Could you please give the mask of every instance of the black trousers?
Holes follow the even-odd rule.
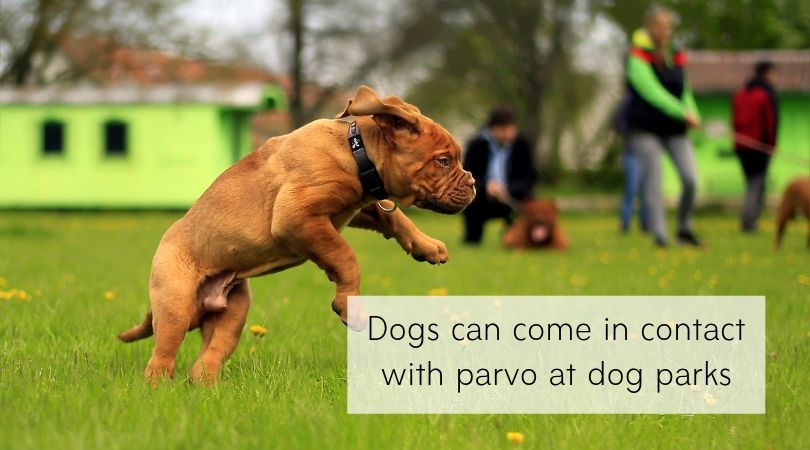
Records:
[[[743,231],[755,231],[757,227],[757,221],[760,215],[764,205],[764,198],[766,182],[766,175],[771,156],[763,152],[754,150],[739,150],[736,154],[741,164],[746,182],[746,190],[741,217],[741,227]]]
[[[484,198],[476,200],[464,210],[465,224],[465,231],[464,242],[475,244],[480,243],[483,233],[484,226],[487,221],[491,219],[504,219],[507,225],[512,224],[514,214],[512,209],[508,206],[502,203]]]

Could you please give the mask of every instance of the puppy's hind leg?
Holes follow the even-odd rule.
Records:
[[[238,343],[245,323],[251,300],[251,296],[247,280],[243,280],[236,283],[230,291],[227,298],[228,307],[220,312],[212,312],[205,315],[200,325],[203,337],[203,345],[199,356],[193,365],[190,374],[192,380],[210,384],[217,381],[224,361],[231,355]]]
[[[201,281],[201,277],[185,272],[178,273],[175,269],[174,273],[169,274],[153,271],[151,280],[150,293],[152,309],[154,337],[155,341],[153,351],[144,373],[154,387],[159,378],[166,376],[170,378],[174,376],[176,355],[188,330],[196,326],[199,322],[202,312],[202,307],[197,300],[197,288]]]

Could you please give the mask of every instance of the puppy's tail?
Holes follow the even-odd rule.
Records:
[[[139,324],[119,334],[118,337],[122,342],[131,342],[145,338],[153,335],[152,316],[151,308],[147,313],[143,321]]]

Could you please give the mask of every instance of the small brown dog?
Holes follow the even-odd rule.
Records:
[[[775,247],[779,249],[786,228],[787,222],[799,213],[808,220],[808,227],[807,246],[810,247],[810,177],[804,177],[793,180],[785,189],[777,214],[777,221]]]
[[[362,86],[337,118],[357,116],[354,125],[342,120],[316,120],[288,134],[272,138],[221,174],[179,221],[172,225],[162,238],[153,260],[149,286],[151,309],[142,323],[118,335],[126,343],[155,334],[154,348],[144,375],[154,383],[161,376],[174,376],[176,354],[188,330],[200,327],[204,343],[190,373],[193,380],[216,381],[223,363],[236,347],[243,329],[251,299],[247,278],[281,271],[309,260],[317,264],[337,286],[331,308],[347,322],[347,296],[359,295],[360,276],[357,259],[351,247],[338,233],[345,225],[376,230],[387,238],[394,237],[402,248],[416,260],[439,264],[449,260],[445,244],[422,233],[400,210],[381,206],[380,197],[448,214],[461,212],[475,196],[473,176],[462,169],[459,145],[444,128],[420,113],[419,109],[395,97],[380,98],[370,88]]]
[[[502,237],[502,246],[509,248],[529,249],[534,248],[549,248],[564,251],[568,249],[568,240],[559,224],[557,207],[552,200],[525,200],[521,205],[521,211],[519,216]]]

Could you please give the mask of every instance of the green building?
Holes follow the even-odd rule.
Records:
[[[731,126],[731,97],[751,75],[756,61],[767,60],[773,62],[777,69],[776,89],[779,97],[779,124],[777,146],[778,150],[771,162],[766,188],[771,196],[780,195],[786,184],[795,177],[810,175],[810,51],[693,51],[688,54],[687,74],[703,119],[703,127],[691,134],[695,148],[695,153],[699,174],[699,195],[703,198],[716,198],[741,197],[744,190],[744,180],[739,163],[733,151],[733,130]],[[665,192],[670,198],[680,193],[680,185],[672,165],[668,163],[665,169]]]
[[[54,87],[20,90],[0,88],[0,208],[187,208],[221,172],[251,150],[251,115],[260,109],[286,109],[286,97],[279,87],[259,84],[229,85],[174,85],[143,87]]]

